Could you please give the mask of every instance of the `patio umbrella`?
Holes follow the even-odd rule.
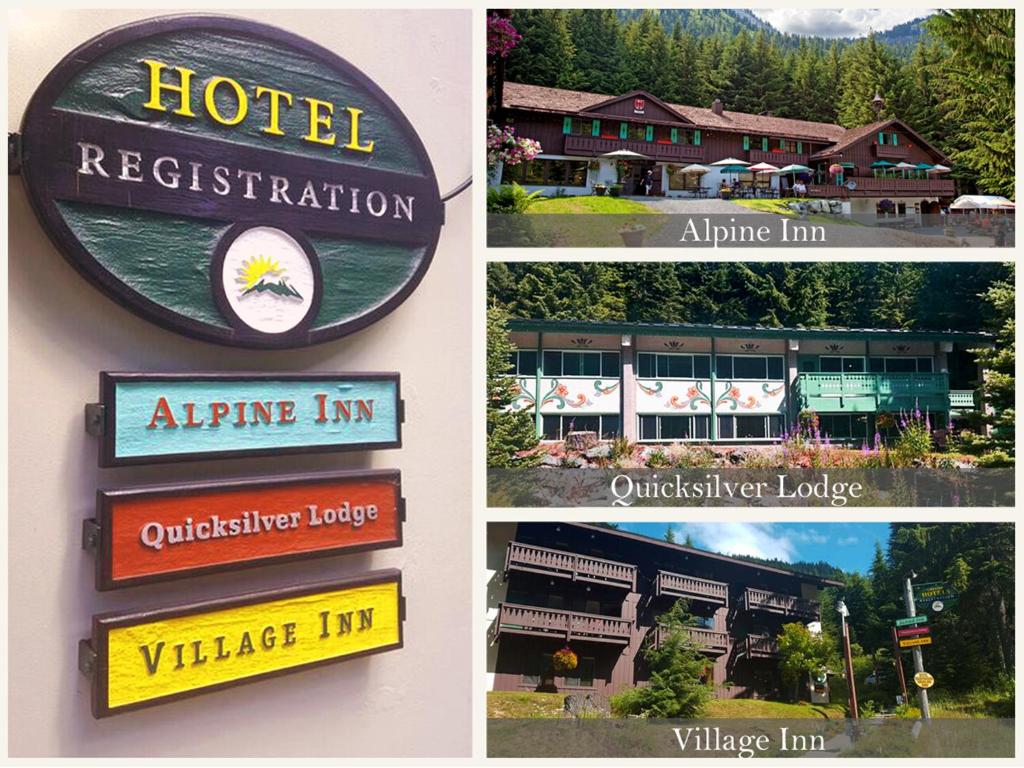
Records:
[[[795,175],[798,173],[805,173],[810,174],[813,170],[805,165],[797,164],[791,164],[779,169],[778,174],[792,174],[794,185],[795,183]]]
[[[691,164],[677,171],[677,173],[697,173],[701,174],[709,172],[710,169],[704,166],[697,164]]]
[[[603,158],[616,159],[649,159],[644,155],[630,150],[620,149],[599,155]]]
[[[870,169],[871,168],[876,170],[876,177],[878,176],[877,171],[880,170],[882,171],[882,177],[884,177],[886,169],[894,167],[894,163],[884,160],[877,160],[870,165]]]
[[[1015,210],[1015,204],[1003,196],[982,195],[961,195],[948,207],[952,210],[969,210],[974,209],[997,210]]]
[[[907,162],[902,161],[893,167],[900,170],[902,174],[903,178],[906,178],[906,170],[916,170],[916,166]]]
[[[756,173],[765,173],[778,172],[780,168],[765,162],[750,166],[745,170]]]
[[[747,162],[739,159],[729,157],[710,164],[713,166],[741,166],[745,167],[751,165]]]
[[[936,164],[927,171],[930,173],[942,173],[949,172],[952,170],[945,166],[940,164]]]

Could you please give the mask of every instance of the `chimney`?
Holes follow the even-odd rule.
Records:
[[[874,97],[871,102],[873,108],[876,115],[876,118],[880,116],[881,112],[884,108],[885,104],[884,99],[878,94],[877,89]]]
[[[718,115],[722,115],[724,108],[722,102],[719,98],[716,98],[711,105],[711,109],[714,114]]]

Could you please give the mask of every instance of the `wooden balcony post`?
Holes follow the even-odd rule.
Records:
[[[711,340],[710,392],[710,436],[711,442],[716,442],[718,438],[718,429],[716,413],[716,402],[717,398],[716,387],[716,374],[717,364],[716,339],[712,335]]]
[[[535,385],[535,426],[538,439],[543,436],[542,407],[541,398],[542,400],[542,385],[543,335],[543,331],[538,331],[537,340],[537,355]]]

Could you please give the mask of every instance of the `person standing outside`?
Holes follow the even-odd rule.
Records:
[[[644,177],[643,184],[645,196],[651,196],[654,184],[653,171],[652,169],[647,169]]]

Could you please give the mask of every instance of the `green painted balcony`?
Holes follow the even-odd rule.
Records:
[[[978,409],[978,394],[976,390],[950,390],[949,395],[949,401],[950,409],[959,411],[972,410]]]
[[[800,373],[796,381],[795,394],[800,408],[825,413],[870,413],[912,410],[916,407],[933,412],[947,412],[950,407],[950,391],[947,373]]]

